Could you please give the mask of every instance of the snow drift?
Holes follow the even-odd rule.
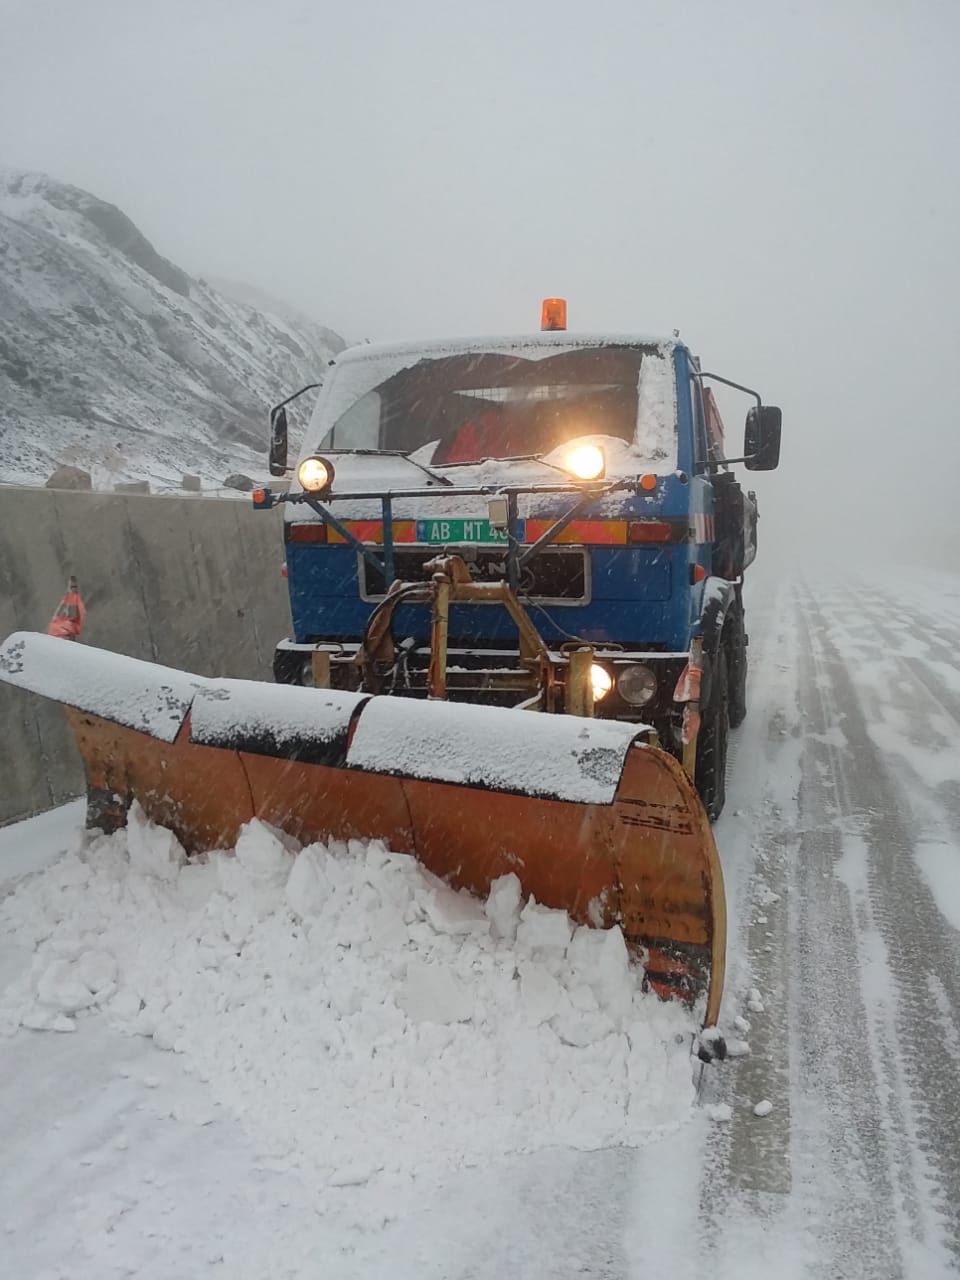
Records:
[[[277,1161],[298,1167],[332,1187],[442,1175],[453,1169],[558,1145],[584,1150],[636,1144],[688,1118],[693,1097],[690,1063],[691,1016],[680,1006],[641,992],[642,971],[629,963],[622,933],[573,927],[566,914],[521,901],[515,876],[497,881],[487,903],[449,889],[407,856],[392,853],[376,842],[302,850],[258,821],[245,826],[234,855],[220,852],[188,863],[174,836],[133,810],[128,830],[81,845],[50,868],[21,882],[0,907],[0,928],[25,954],[26,967],[0,998],[0,1032],[9,1036],[23,1029],[82,1032],[84,1020],[99,1015],[123,1033],[151,1038],[156,1047],[182,1056],[184,1069],[208,1084],[211,1103],[229,1109]]]

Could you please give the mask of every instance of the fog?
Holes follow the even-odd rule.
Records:
[[[755,387],[785,411],[781,470],[757,478],[767,557],[800,551],[877,567],[893,557],[950,564],[959,524],[953,493],[960,455],[954,376],[958,343],[960,84],[955,68],[960,9],[953,1],[812,3],[604,0],[592,3],[308,3],[303,0],[168,0],[160,6],[119,0],[47,0],[43,4],[0,3],[0,164],[50,172],[121,206],[164,254],[194,273],[248,281],[285,298],[353,340],[532,330],[544,295],[568,297],[571,329],[646,333],[680,331],[709,368]],[[738,444],[745,401],[724,396],[728,430]]]

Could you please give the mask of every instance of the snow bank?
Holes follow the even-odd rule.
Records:
[[[321,1187],[349,1188],[375,1179],[391,1185],[550,1146],[587,1149],[635,1144],[688,1118],[693,1097],[689,1056],[691,1019],[683,1008],[640,993],[641,971],[629,962],[621,932],[575,928],[564,914],[521,901],[515,876],[501,878],[486,903],[449,889],[410,859],[378,844],[314,845],[302,851],[257,820],[244,827],[234,856],[215,854],[188,864],[174,838],[133,809],[129,831],[96,840],[21,884],[0,905],[0,929],[33,958],[0,998],[0,1032],[13,1036],[21,1027],[69,1031],[97,1012],[119,1029],[182,1056],[183,1068],[208,1085],[213,1100],[236,1115],[272,1161],[310,1173]]]

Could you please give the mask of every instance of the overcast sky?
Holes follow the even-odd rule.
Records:
[[[708,366],[754,386],[785,409],[782,471],[758,481],[768,528],[793,541],[830,532],[859,555],[919,545],[954,564],[959,547],[957,378],[960,205],[959,0],[757,0],[511,0],[354,0],[332,4],[302,0],[0,0],[0,165],[48,171],[121,206],[164,254],[192,272],[243,279],[285,297],[352,339],[521,331],[536,327],[542,295],[567,295],[572,329],[682,333]]]

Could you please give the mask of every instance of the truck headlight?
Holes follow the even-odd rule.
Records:
[[[318,494],[328,491],[332,486],[334,475],[333,465],[328,460],[318,457],[309,457],[299,464],[297,475],[298,480],[302,488],[307,492]]]
[[[595,445],[589,444],[582,444],[574,447],[565,457],[563,465],[575,478],[588,481],[603,478],[605,471],[605,457],[603,449]]]
[[[617,675],[617,687],[619,695],[624,701],[633,706],[643,706],[652,700],[657,691],[657,681],[654,672],[647,666],[640,664],[623,667]]]
[[[613,678],[607,668],[599,664],[595,663],[591,665],[590,675],[594,701],[600,701],[608,694],[613,686]]]

